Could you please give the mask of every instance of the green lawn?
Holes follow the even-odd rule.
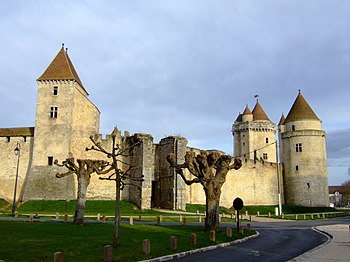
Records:
[[[59,251],[65,253],[65,262],[74,261],[103,261],[103,246],[112,243],[114,226],[110,224],[95,223],[82,226],[76,226],[70,223],[38,223],[20,222],[0,221],[0,230],[1,234],[0,241],[0,258],[7,262],[14,261],[53,261],[53,254]],[[227,238],[225,229],[220,230],[217,234],[215,242],[209,240],[209,232],[204,231],[201,227],[175,226],[128,225],[122,225],[121,230],[121,246],[114,250],[114,259],[117,261],[133,261],[146,259],[184,251],[192,249],[189,242],[190,233],[197,233],[197,248],[230,241],[235,240],[238,236],[235,229],[234,234],[233,238]],[[144,239],[149,239],[151,243],[151,256],[142,255],[142,244]],[[177,236],[178,249],[172,252],[169,247],[170,236]]]

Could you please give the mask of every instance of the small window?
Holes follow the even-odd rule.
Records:
[[[11,141],[11,137],[9,136],[7,136],[7,142],[10,142]]]
[[[245,146],[245,142],[243,142],[243,146]]]
[[[296,152],[302,152],[302,144],[301,143],[297,143],[296,146]]]
[[[50,114],[50,118],[57,118],[58,114],[58,107],[54,106],[52,106],[51,109]]]
[[[292,131],[295,131],[295,125],[292,125]]]
[[[300,170],[299,169],[298,165],[296,165],[295,168],[296,171]]]
[[[27,137],[25,136],[23,136],[24,143],[25,142],[27,141]]]
[[[51,166],[53,165],[53,156],[49,156],[48,159],[48,165]]]
[[[309,189],[311,185],[309,184],[311,183],[307,183],[307,185],[308,189]]]
[[[263,159],[266,160],[268,159],[268,154],[267,153],[263,153]]]
[[[54,96],[58,96],[58,86],[54,86],[53,89],[53,94]]]
[[[265,140],[266,144],[270,143],[269,142],[269,139],[267,137]]]

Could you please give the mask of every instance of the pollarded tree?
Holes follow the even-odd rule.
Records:
[[[66,167],[69,171],[64,173],[57,173],[55,177],[60,178],[65,177],[72,174],[76,174],[78,183],[77,201],[75,213],[74,218],[74,224],[81,225],[84,223],[84,214],[87,188],[90,182],[91,174],[95,173],[99,174],[103,174],[108,172],[111,170],[102,171],[110,164],[106,161],[100,160],[82,159],[78,159],[76,165],[74,158],[68,158],[60,164],[55,159],[55,165],[62,166]]]
[[[193,152],[186,152],[184,164],[177,164],[176,159],[174,154],[169,154],[166,159],[169,163],[182,178],[187,185],[191,185],[194,183],[199,183],[202,185],[205,192],[206,200],[206,209],[205,228],[208,230],[216,230],[219,226],[219,205],[221,194],[221,189],[226,179],[227,174],[230,169],[239,169],[242,165],[242,161],[238,158],[234,158],[228,155],[224,155],[217,152],[212,152],[202,151],[197,155]],[[191,180],[188,180],[185,175],[183,169],[188,169],[189,171],[195,178]],[[232,159],[234,160],[231,166]]]

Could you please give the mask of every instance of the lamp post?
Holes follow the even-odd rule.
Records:
[[[18,142],[17,145],[15,149],[14,148],[14,153],[17,157],[17,161],[16,176],[15,183],[14,194],[12,208],[12,216],[16,215],[15,214],[16,204],[16,195],[17,189],[18,177],[19,167],[20,151],[20,145]]]

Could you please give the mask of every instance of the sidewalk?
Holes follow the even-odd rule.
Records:
[[[345,225],[337,225],[317,226],[316,229],[317,230],[324,232],[332,236],[326,243],[292,260],[295,261],[316,262],[323,261],[350,261],[350,238],[349,225]]]

